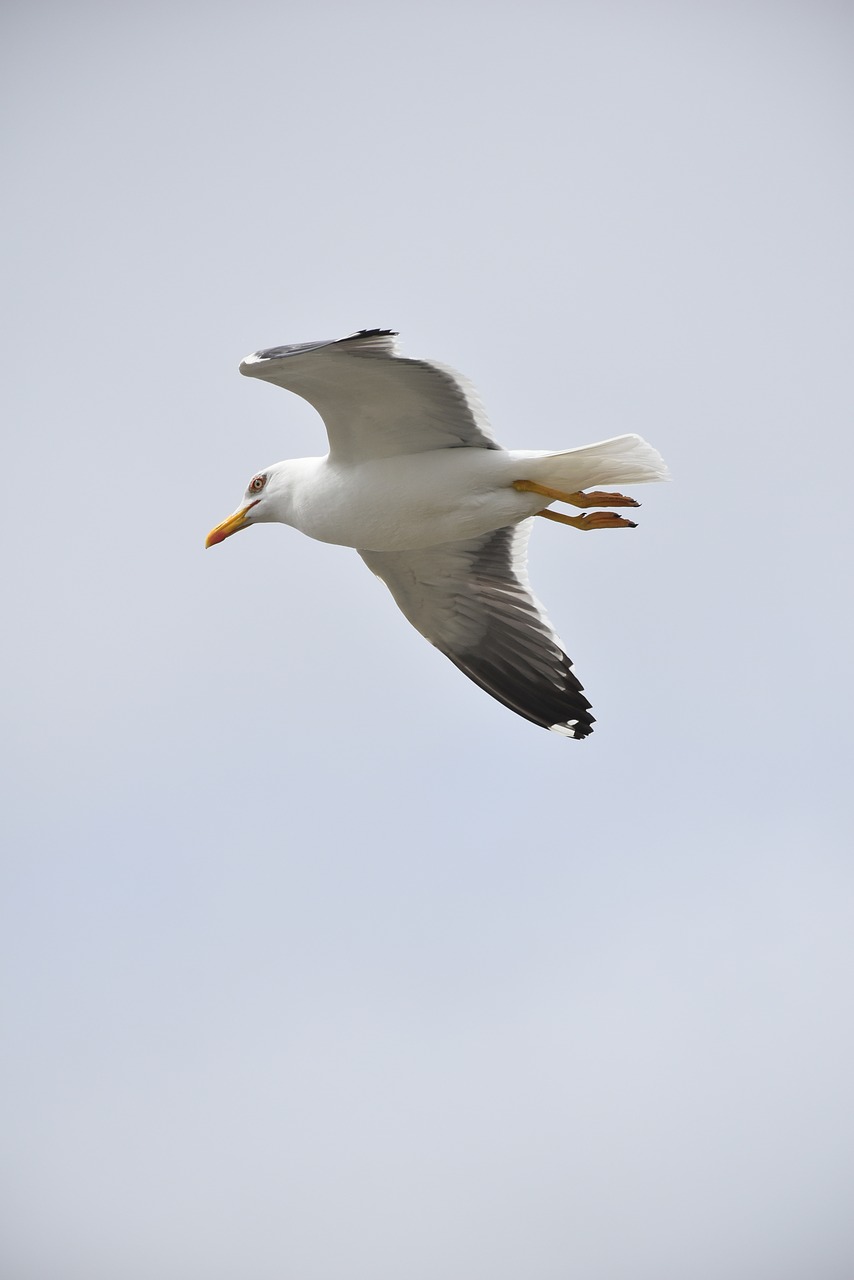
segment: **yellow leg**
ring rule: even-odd
[[[574,517],[546,509],[537,513],[541,517],[585,531],[591,531],[595,529],[608,528],[637,527],[636,522],[627,519],[607,511],[597,511]]]
[[[536,493],[555,501],[561,501],[580,508],[586,508],[594,506],[619,507],[637,507],[641,505],[632,498],[621,494],[601,491],[565,493],[529,480],[513,481],[513,487],[519,491]]]

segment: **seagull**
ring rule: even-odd
[[[592,732],[591,705],[544,610],[531,592],[526,567],[528,538],[537,515],[583,531],[637,527],[614,509],[638,507],[633,498],[594,487],[666,480],[669,474],[660,454],[638,435],[630,434],[561,452],[507,450],[496,441],[475,391],[463,377],[441,363],[401,357],[393,330],[365,329],[339,340],[274,347],[248,355],[239,372],[289,390],[309,402],[323,418],[330,446],[326,456],[276,462],[253,475],[236,511],[207,535],[207,548],[254,524],[280,521],[317,540],[354,548],[385,585],[408,621],[477,685],[519,716],[568,738],[583,739]],[[579,515],[550,510],[555,502],[577,508]]]

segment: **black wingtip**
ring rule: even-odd
[[[390,336],[394,337],[399,336],[399,331],[387,329],[374,328],[376,329],[364,329],[357,331],[350,335],[344,340],[363,338]]]

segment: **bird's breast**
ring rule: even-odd
[[[327,458],[301,476],[291,493],[293,524],[309,537],[326,542],[375,551],[411,550],[474,537],[532,515],[531,495],[519,493],[512,488],[512,465],[505,451],[459,448],[344,465]]]

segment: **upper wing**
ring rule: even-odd
[[[415,628],[478,685],[514,712],[534,723],[570,737],[583,738],[593,731],[590,704],[543,610],[530,591],[525,564],[531,520],[516,526],[509,526],[477,538],[416,551],[394,552],[359,551],[367,566],[386,583],[400,609]]]
[[[244,375],[258,377],[296,393],[315,407],[325,421],[332,458],[347,463],[460,446],[498,449],[485,415],[471,386],[455,372],[435,363],[401,358],[397,353],[394,331],[364,330],[341,340],[279,347],[260,351],[248,356],[239,367]]]

